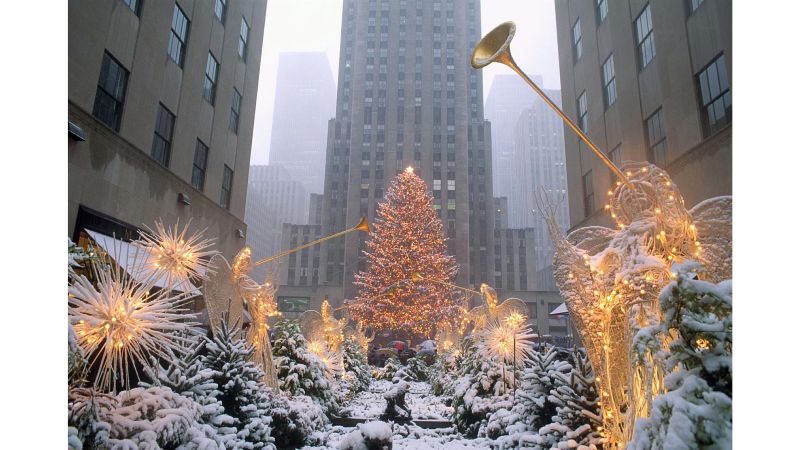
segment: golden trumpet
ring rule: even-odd
[[[426,280],[435,283],[456,289],[472,293],[478,295],[482,295],[482,293],[469,288],[462,287],[454,284],[436,280],[426,278],[418,272],[413,272],[411,278],[411,282],[416,283]]]
[[[477,44],[472,54],[471,65],[476,69],[480,69],[494,62],[499,62],[509,67],[515,72],[532,88],[537,92],[540,96],[562,119],[617,176],[632,188],[633,186],[625,175],[585,134],[573,121],[569,119],[566,115],[516,64],[510,52],[510,44],[515,34],[516,28],[514,22],[509,21],[501,24],[484,36]]]
[[[258,261],[253,264],[253,266],[262,264],[282,257],[304,249],[333,238],[355,231],[371,232],[366,217],[362,217],[359,223],[353,227],[333,234],[307,243],[292,249],[282,252],[278,254]]]

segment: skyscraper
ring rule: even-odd
[[[562,94],[565,112],[617,164],[627,160],[652,162],[667,171],[680,189],[688,209],[708,197],[732,194],[731,139],[732,127],[732,5],[728,0],[696,0],[681,2],[662,0],[596,1],[568,0],[556,3],[556,13]],[[609,170],[569,131],[565,136],[570,222],[572,227],[601,224],[611,226],[609,215],[602,213],[605,194],[616,181]]]
[[[308,195],[303,185],[291,177],[287,169],[281,166],[263,165],[255,165],[250,167],[245,218],[248,228],[247,245],[251,247],[253,257],[259,259],[276,254],[281,250],[283,223],[307,223],[309,210],[306,206],[308,199]],[[260,281],[264,278],[266,270],[265,266],[255,266],[253,270],[253,278]]]
[[[480,5],[478,0],[432,0],[366,1],[344,0],[336,116],[329,124],[322,225],[324,235],[355,225],[361,216],[374,217],[377,203],[382,200],[388,184],[400,170],[411,165],[431,188],[448,236],[450,251],[461,265],[456,282],[462,285],[474,285],[488,279],[489,262],[493,260],[491,240],[493,233],[491,170],[491,138],[488,124],[483,117],[481,72],[471,68],[469,61],[472,49],[480,37]],[[350,234],[346,238],[329,241],[323,247],[322,279],[330,285],[342,286],[345,299],[354,297],[353,274],[367,266],[362,256],[366,235]]]
[[[514,128],[523,109],[532,106],[538,97],[519,76],[512,74],[499,74],[494,76],[485,104],[485,115],[492,127],[492,144],[493,192],[496,197],[506,196],[511,200],[512,191],[519,188],[513,177]],[[530,75],[531,79],[538,84],[542,85],[542,79],[540,75]],[[515,205],[509,203],[509,214],[513,216]],[[514,222],[512,217],[512,226],[524,226]]]
[[[290,176],[301,183],[309,193],[322,193],[325,163],[325,151],[327,143],[327,123],[335,113],[336,90],[326,53],[316,52],[304,52],[302,53],[281,53],[279,58],[269,158],[270,165],[277,165],[286,168]],[[308,204],[308,199],[304,199],[304,204]]]
[[[556,219],[563,232],[568,228],[568,205],[563,133],[563,123],[558,115],[538,97],[531,107],[523,109],[519,117],[513,133],[514,151],[512,157],[514,172],[514,186],[510,202],[513,206],[509,208],[513,213],[510,221],[512,226],[533,228],[534,237],[535,271],[552,265],[553,247],[544,218],[537,204],[539,193],[544,193],[551,204],[556,207]],[[556,104],[560,104],[560,92],[547,90],[547,94]],[[544,286],[537,286],[538,289],[546,290]]]
[[[193,229],[205,229],[226,257],[232,258],[245,242],[245,201],[266,8],[264,1],[217,2],[133,1],[99,1],[74,0],[69,6],[69,79],[68,94],[69,146],[68,233],[77,243],[88,238],[87,231],[129,239],[137,237],[137,229],[161,218],[167,226],[192,220]]]

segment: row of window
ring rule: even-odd
[[[697,74],[696,78],[699,88],[701,108],[704,113],[702,117],[705,135],[714,133],[731,122],[732,118],[731,91],[727,78],[727,73],[724,54],[721,54]],[[659,107],[656,111],[645,120],[645,124],[649,153],[648,158],[660,167],[664,167],[668,164],[666,138],[666,131],[664,119],[663,108]],[[584,215],[588,217],[595,211],[594,192],[592,182],[592,171],[590,170],[582,177],[582,182],[584,202]],[[586,110],[581,105],[586,103],[584,91],[578,99],[579,124],[585,124]],[[621,145],[617,145],[608,155],[612,162],[619,167],[621,163]]]
[[[171,58],[179,67],[183,68],[190,26],[190,22],[180,6],[176,2],[173,12],[172,24],[168,44],[168,53]],[[250,27],[245,18],[242,16],[238,46],[238,54],[245,62],[247,59],[247,55]],[[227,9],[227,0],[216,0],[215,9],[215,15],[220,22],[224,23]]]
[[[93,110],[93,114],[97,119],[116,131],[120,129],[121,119],[129,73],[114,57],[105,51],[103,58]],[[169,167],[175,119],[175,115],[160,102],[157,113],[151,150],[151,157],[165,167]],[[198,139],[196,146],[191,179],[192,186],[203,192],[209,147]],[[220,204],[228,210],[230,206],[233,172],[226,164],[224,170]],[[239,119],[241,106],[241,94],[234,88],[228,128],[238,134]],[[203,94],[205,98],[208,93],[215,94],[215,84],[208,88],[204,87]]]

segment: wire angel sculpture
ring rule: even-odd
[[[357,343],[363,352],[367,353],[369,349],[369,344],[374,340],[375,334],[374,329],[368,332],[364,329],[361,321],[357,321],[354,323],[348,324],[344,329],[344,333],[345,339],[350,339]]]
[[[555,250],[553,267],[556,283],[583,342],[595,373],[602,406],[604,424],[601,433],[612,443],[623,444],[630,441],[636,420],[648,416],[652,399],[664,391],[665,368],[657,355],[659,348],[667,348],[668,342],[655,343],[653,348],[632,350],[633,339],[638,331],[661,320],[658,294],[674,276],[673,264],[689,260],[699,261],[706,269],[704,276],[714,283],[731,277],[731,196],[719,197],[704,201],[687,211],[679,191],[666,172],[652,164],[627,162],[622,166],[632,186],[618,182],[616,188],[608,191],[609,199],[606,209],[617,224],[617,230],[597,226],[583,227],[564,237],[555,219],[555,209],[539,191],[539,207],[545,217]]]
[[[245,336],[248,343],[256,348],[252,360],[260,366],[265,374],[265,382],[268,386],[277,387],[276,373],[272,358],[268,319],[280,315],[275,299],[276,287],[274,274],[269,274],[264,284],[259,284],[247,275],[252,267],[250,247],[244,247],[238,253],[230,265],[222,255],[216,255],[210,259],[210,268],[213,273],[202,285],[211,329],[215,335],[224,317],[227,317],[229,327],[242,327],[244,323],[244,314],[246,310],[251,319]]]
[[[299,319],[300,328],[303,335],[309,343],[309,349],[319,357],[323,362],[328,361],[326,367],[329,372],[343,365],[342,356],[342,344],[344,340],[344,330],[348,322],[347,316],[337,320],[327,298],[322,301],[320,312],[311,310],[302,313]]]
[[[524,301],[517,298],[509,298],[499,304],[497,292],[489,285],[482,283],[480,289],[484,304],[471,309],[467,313],[467,321],[473,323],[473,330],[478,331],[484,328],[492,321],[502,321],[515,312],[522,314],[526,313],[528,308]]]

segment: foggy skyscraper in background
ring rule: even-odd
[[[308,193],[322,193],[323,187],[328,120],[335,114],[336,89],[326,52],[299,52],[297,53],[281,53],[279,61],[269,157],[269,164],[284,167],[293,179],[302,183]],[[308,199],[304,199],[304,205],[308,205]]]
[[[514,74],[497,74],[493,80],[485,104],[485,115],[492,128],[492,147],[493,191],[495,197],[507,197],[511,200],[511,192],[515,188],[513,178],[513,167],[512,160],[514,148],[514,129],[523,109],[533,105],[538,96],[520,77]],[[514,205],[509,204],[510,225],[514,227],[525,225],[513,221]],[[542,77],[538,75],[530,75],[531,79],[541,86],[542,82]]]

